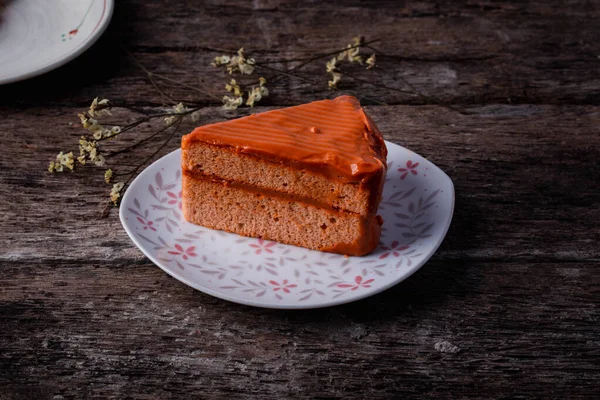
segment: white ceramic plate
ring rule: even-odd
[[[105,30],[111,18],[114,4],[112,0],[4,0],[5,8],[0,11],[0,84],[10,83],[39,75],[61,66],[79,55],[89,48]]]
[[[330,306],[358,300],[390,288],[408,277],[422,266],[434,253],[441,243],[450,225],[454,204],[454,188],[451,180],[444,172],[426,159],[396,144],[386,142],[389,153],[388,162],[389,169],[379,210],[384,220],[383,231],[379,247],[369,255],[361,257],[346,257],[208,229],[187,222],[181,216],[181,189],[180,150],[176,150],[152,164],[135,179],[123,197],[120,209],[120,219],[130,237],[146,256],[167,273],[184,283],[205,293],[230,301],[257,307],[298,309]]]

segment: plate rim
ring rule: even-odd
[[[251,300],[242,300],[215,290],[209,287],[202,286],[184,277],[176,275],[169,269],[163,266],[160,261],[147,251],[140,241],[129,228],[125,218],[126,207],[121,206],[127,202],[133,191],[127,190],[121,200],[119,211],[119,217],[121,224],[129,237],[140,251],[154,264],[173,278],[186,285],[205,294],[240,305],[269,309],[301,310],[325,308],[346,304],[361,300],[378,294],[385,291],[409,278],[426,264],[437,251],[443,242],[451,225],[454,214],[455,202],[455,190],[454,183],[447,173],[428,159],[418,154],[407,148],[392,142],[385,140],[386,146],[397,146],[407,151],[415,153],[429,162],[439,171],[448,183],[451,196],[450,210],[447,222],[444,227],[443,232],[433,247],[432,251],[425,257],[413,268],[400,278],[392,279],[387,283],[376,289],[361,294],[355,297],[348,299],[343,298],[326,301],[317,305],[263,303]],[[168,153],[156,160],[139,173],[129,186],[130,188],[137,181],[144,172],[154,166],[166,157],[181,151],[180,147]]]
[[[22,81],[45,74],[64,65],[78,57],[86,51],[100,38],[107,28],[112,18],[114,10],[114,0],[103,0],[105,5],[105,15],[99,22],[98,26],[86,39],[82,44],[63,56],[41,67],[14,75],[10,75],[6,77],[0,77],[0,85],[8,84]]]

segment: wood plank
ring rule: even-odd
[[[600,212],[598,208],[600,169],[597,161],[600,157],[600,115],[598,107],[586,106],[491,105],[470,108],[467,115],[439,106],[377,106],[367,108],[386,137],[423,155],[446,171],[454,181],[457,195],[455,217],[439,256],[448,259],[496,260],[508,258],[533,260],[591,260],[600,258],[598,221]],[[72,174],[50,174],[45,171],[47,164],[59,150],[77,150],[77,140],[82,131],[77,126],[76,113],[81,109],[65,108],[33,108],[22,111],[2,111],[5,118],[0,119],[0,135],[7,157],[0,158],[0,196],[14,200],[0,203],[0,225],[15,227],[0,232],[0,240],[8,250],[0,254],[0,260],[12,261],[57,260],[117,260],[137,262],[142,259],[121,228],[115,211],[109,219],[98,219],[111,188],[102,181],[103,170],[80,170]],[[117,160],[132,166],[152,153],[162,141],[158,138],[136,151],[134,161],[129,153]],[[218,108],[204,108],[200,124],[243,115],[246,111],[226,112]],[[164,154],[179,147],[177,139],[165,149]],[[157,128],[145,127],[140,133],[146,135]],[[123,143],[128,144],[137,139],[132,136],[123,138]],[[182,132],[190,131],[194,125],[190,122],[182,128]],[[13,173],[14,162],[19,162],[20,174]],[[122,109],[124,119],[135,115]],[[40,237],[49,242],[40,247]]]
[[[356,34],[381,39],[377,46],[386,56],[379,57],[379,67],[374,72],[352,67],[349,72],[371,82],[397,89],[409,89],[401,79],[408,80],[427,99],[346,79],[341,88],[388,104],[489,103],[559,103],[598,104],[600,97],[600,82],[597,56],[600,52],[597,24],[600,10],[588,2],[531,2],[515,5],[500,5],[484,2],[434,4],[382,2],[377,6],[357,2],[344,9],[324,2],[307,4],[285,1],[238,2],[225,6],[219,2],[200,4],[130,1],[117,4],[114,20],[106,34],[91,50],[63,68],[37,79],[4,87],[0,104],[82,104],[97,95],[108,97],[123,105],[157,105],[165,101],[148,82],[144,74],[128,54],[132,54],[149,69],[189,85],[201,85],[219,97],[224,94],[224,85],[229,77],[210,66],[211,59],[225,51],[244,47],[255,55],[258,61],[299,58],[344,47]],[[295,78],[286,78],[272,88],[272,94],[265,105],[291,105],[335,95],[328,88],[323,60],[303,68],[299,73],[312,84]],[[215,104],[216,100],[183,87],[173,87],[165,90],[176,99]],[[284,70],[297,66],[299,61],[269,65]],[[264,69],[261,74],[269,78],[274,74]],[[353,31],[347,30],[351,22]]]
[[[172,279],[150,263],[62,262],[53,264],[30,262],[3,262],[0,283],[0,381],[6,393],[31,393],[30,398],[51,398],[55,395],[80,398],[132,397],[139,398],[179,398],[200,393],[205,399],[227,394],[237,398],[363,398],[367,396],[414,398],[480,398],[483,392],[487,398],[516,397],[587,398],[600,390],[597,378],[600,373],[597,329],[598,307],[597,263],[511,262],[450,262],[437,258],[404,283],[375,297],[336,308],[295,312],[250,308],[211,298]]]

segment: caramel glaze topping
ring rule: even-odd
[[[366,183],[374,177],[380,178],[386,167],[387,150],[382,136],[374,123],[361,107],[357,99],[350,96],[341,96],[335,99],[318,101],[303,105],[270,111],[233,120],[199,127],[182,139],[182,148],[187,149],[194,141],[201,141],[214,145],[231,147],[240,153],[252,154],[272,161],[295,165],[347,182]]]

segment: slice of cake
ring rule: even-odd
[[[199,127],[182,139],[183,214],[187,221],[211,228],[313,249],[350,255],[363,255],[369,253],[378,245],[383,220],[376,215],[385,178],[387,150],[382,135],[354,97],[342,96],[332,100],[327,100],[261,113],[238,119]]]

